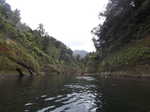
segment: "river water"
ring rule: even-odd
[[[16,77],[12,77],[6,78],[0,81],[0,112],[150,112],[150,81],[148,80],[118,79],[120,80],[114,79],[101,79],[97,77],[93,76],[72,76],[52,75],[48,76],[32,77],[24,77],[22,80]]]

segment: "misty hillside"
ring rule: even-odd
[[[76,50],[74,51],[73,52],[73,56],[75,56],[75,57],[79,55],[82,59],[83,58],[89,53],[87,51],[83,50]]]

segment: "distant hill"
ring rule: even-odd
[[[73,56],[77,57],[75,56],[80,55],[81,58],[83,58],[89,53],[87,51],[83,50],[77,50],[73,51]]]

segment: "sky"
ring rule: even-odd
[[[95,51],[95,49],[92,41],[93,35],[91,34],[91,30],[100,23],[103,21],[98,18],[99,13],[104,11],[107,3],[107,0],[7,0],[7,1],[11,6],[13,10],[17,8],[18,9],[20,10],[21,14],[22,22],[24,22],[28,25],[33,29],[37,28],[40,23],[41,23],[45,26],[44,27],[49,34],[49,35],[54,37],[64,43],[73,50],[85,50],[90,52]]]

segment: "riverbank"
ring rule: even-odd
[[[79,72],[77,68],[73,67],[71,67],[63,65],[58,64],[52,65],[48,64],[46,65],[42,68],[40,69],[42,70],[38,71],[38,74],[34,73],[31,75],[27,70],[23,69],[21,69],[22,73],[24,74],[23,77],[39,76],[50,75],[74,75],[79,74]],[[16,77],[20,77],[20,73],[18,71],[14,70],[1,70],[0,73],[0,79],[2,79],[8,77],[14,77],[12,76]]]
[[[134,80],[139,79],[148,79],[149,81],[150,77],[150,73],[145,74],[147,73],[140,74],[142,73],[132,72],[119,71],[117,72],[108,72],[94,73],[94,75],[99,77],[102,78],[118,79],[136,79]]]

